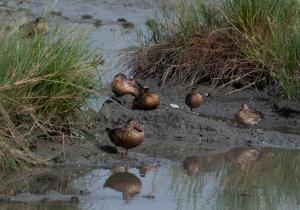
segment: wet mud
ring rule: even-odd
[[[299,148],[300,138],[300,117],[297,111],[298,103],[290,103],[288,110],[283,102],[277,101],[263,93],[251,90],[241,92],[234,95],[225,96],[226,92],[213,94],[208,94],[203,105],[199,108],[192,111],[184,104],[184,99],[190,88],[183,89],[169,88],[161,88],[156,85],[154,81],[149,81],[144,84],[149,86],[160,95],[162,102],[158,109],[152,111],[132,110],[132,104],[133,98],[129,96],[120,97],[121,105],[115,102],[107,101],[96,115],[94,128],[103,138],[102,143],[111,144],[107,138],[104,129],[107,127],[117,127],[122,125],[129,119],[136,119],[143,125],[146,137],[144,143],[133,151],[150,155],[157,157],[162,157],[172,159],[179,159],[189,154],[195,154],[225,150],[235,147],[268,147],[266,146],[294,149]],[[234,118],[234,114],[240,107],[242,103],[247,103],[254,108],[264,113],[266,117],[259,124],[252,127],[248,127],[238,124]],[[199,91],[204,94],[209,92],[209,86],[198,86]],[[282,112],[289,113],[289,116],[281,114]],[[174,108],[176,104],[180,108]]]

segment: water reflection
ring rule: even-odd
[[[196,174],[200,171],[201,167],[201,164],[199,158],[196,156],[192,156],[187,158],[183,161],[183,168],[186,170],[187,174],[187,175],[192,176]]]
[[[104,185],[103,186],[104,188],[108,187],[113,189],[119,192],[122,192],[123,196],[123,199],[126,200],[132,199],[133,197],[141,192],[142,184],[141,180],[138,177],[131,173],[127,172],[119,172],[114,174],[113,174],[106,180]]]
[[[139,174],[141,177],[145,177],[147,173],[158,169],[161,165],[159,164],[148,163],[146,164],[141,165],[138,169],[139,169]]]
[[[300,209],[300,194],[299,190],[300,182],[300,161],[300,152],[295,150],[282,150],[266,148],[236,148],[223,153],[188,157],[180,163],[164,160],[161,161],[161,167],[149,164],[139,166],[141,167],[128,169],[131,172],[118,172],[111,175],[111,170],[97,170],[85,177],[80,178],[80,190],[84,185],[91,193],[81,205],[81,209],[99,209],[100,206],[107,210],[122,209],[128,209],[132,210],[139,209],[147,210],[154,209],[199,210],[203,209],[207,210],[264,209],[276,210],[283,209]],[[131,202],[124,202],[124,200],[131,199]],[[123,198],[121,197],[119,192],[123,192]],[[104,186],[104,191],[100,189]]]
[[[128,209],[133,210],[151,210],[155,209],[174,210],[220,210],[261,209],[265,210],[300,209],[300,150],[285,150],[265,148],[236,148],[223,153],[188,157],[180,163],[161,159],[160,165],[146,163],[136,168],[128,168],[124,166],[117,166],[110,170],[106,169],[95,169],[90,171],[77,170],[69,173],[53,171],[39,172],[26,182],[18,182],[14,181],[16,185],[20,186],[30,192],[39,194],[53,190],[68,194],[73,193],[79,197],[78,209],[85,210],[97,210],[101,209],[110,210]],[[42,203],[34,204],[6,204],[0,205],[0,209],[51,209],[55,210],[64,209],[76,209],[65,203],[59,203],[46,205]],[[14,186],[12,181],[4,181],[0,186],[0,192],[8,192],[13,193],[19,191],[20,187],[10,190]]]
[[[234,149],[224,153],[197,157],[189,157],[183,161],[183,165],[188,175],[194,175],[190,178],[183,179],[175,173],[171,174],[175,179],[172,190],[176,193],[174,195],[176,199],[184,198],[185,202],[180,204],[177,209],[218,209],[222,210],[249,209],[300,209],[300,195],[298,190],[300,182],[300,165],[300,151],[268,149],[270,148],[260,148],[258,149]],[[180,184],[180,182],[186,182],[186,187]]]

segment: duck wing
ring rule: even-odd
[[[255,109],[251,108],[252,109],[248,110],[255,114],[260,116],[262,119],[265,115],[265,114]]]

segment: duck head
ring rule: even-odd
[[[247,104],[242,104],[241,106],[241,110],[248,110],[249,108]]]

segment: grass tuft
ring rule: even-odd
[[[91,99],[96,96],[97,83],[99,82],[95,76],[95,70],[102,61],[101,57],[95,51],[91,51],[87,39],[74,31],[57,27],[53,28],[46,36],[38,33],[31,38],[27,38],[24,31],[16,24],[10,27],[6,27],[2,24],[0,40],[0,143],[0,167],[14,170],[25,165],[35,165],[45,162],[30,151],[29,146],[36,137],[37,141],[41,136],[55,140],[61,140],[62,136],[72,136],[71,121],[87,103]]]

